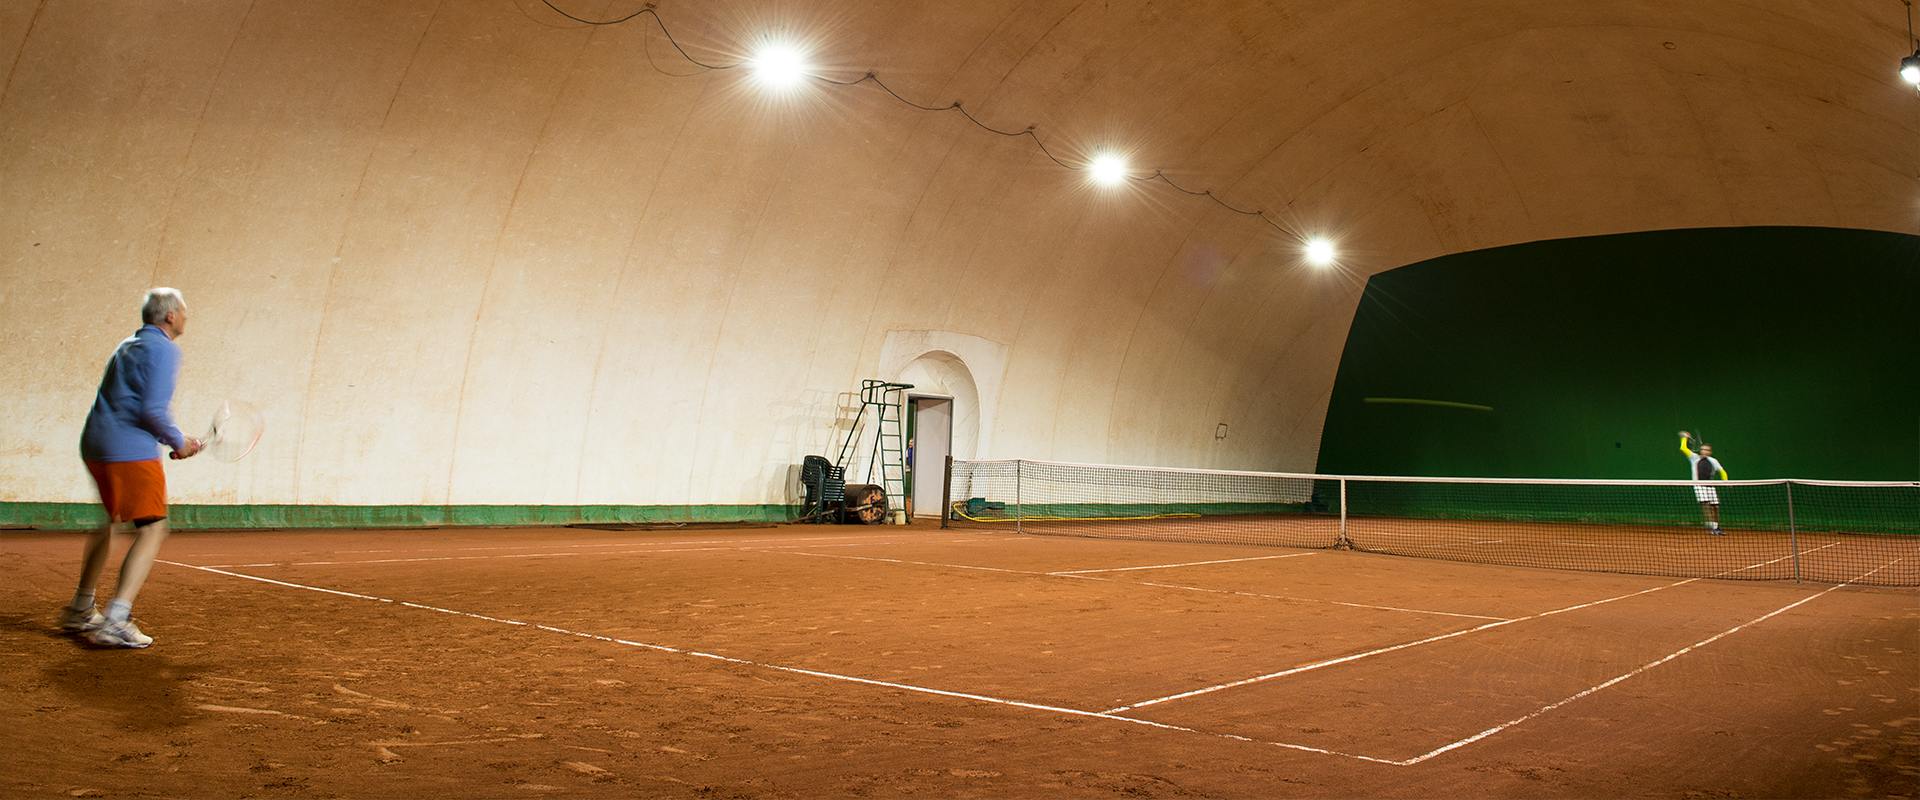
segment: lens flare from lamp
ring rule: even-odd
[[[804,53],[795,47],[782,43],[768,43],[752,56],[749,63],[756,81],[766,88],[777,91],[786,91],[798,86],[808,75],[808,67]]]
[[[1115,186],[1122,182],[1127,176],[1127,166],[1125,161],[1118,156],[1109,154],[1096,157],[1089,165],[1088,169],[1092,180],[1103,186]]]
[[[1902,58],[1900,74],[1907,82],[1914,84],[1920,84],[1920,52],[1915,53],[1917,54]]]
[[[1318,266],[1326,266],[1332,264],[1335,259],[1335,250],[1332,242],[1323,237],[1315,237],[1307,241],[1305,249],[1306,259],[1312,264]]]

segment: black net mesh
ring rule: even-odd
[[[1668,576],[1920,586],[1920,483],[1860,483],[1778,480],[1696,484],[1679,481],[1583,481],[1361,477],[1109,466],[1030,461],[955,461],[951,479],[950,524],[1039,534],[1357,550],[1480,563]]]

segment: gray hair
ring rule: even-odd
[[[183,297],[177,289],[161,287],[148,290],[142,309],[142,319],[145,324],[161,324],[169,313],[182,311],[185,305]]]

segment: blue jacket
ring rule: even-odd
[[[83,460],[109,462],[153,460],[159,458],[158,445],[163,442],[176,449],[185,447],[186,440],[171,418],[169,410],[182,357],[181,350],[160,327],[148,324],[120,344],[109,361],[83,431],[80,447]]]

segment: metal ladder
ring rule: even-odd
[[[886,495],[889,509],[905,509],[905,447],[903,393],[914,385],[876,380],[863,380],[861,391],[862,405],[838,454],[836,464],[845,469],[859,440],[860,425],[870,407],[876,408],[878,423],[873,449],[867,467],[867,480],[871,481],[875,466],[879,467],[881,488]]]

